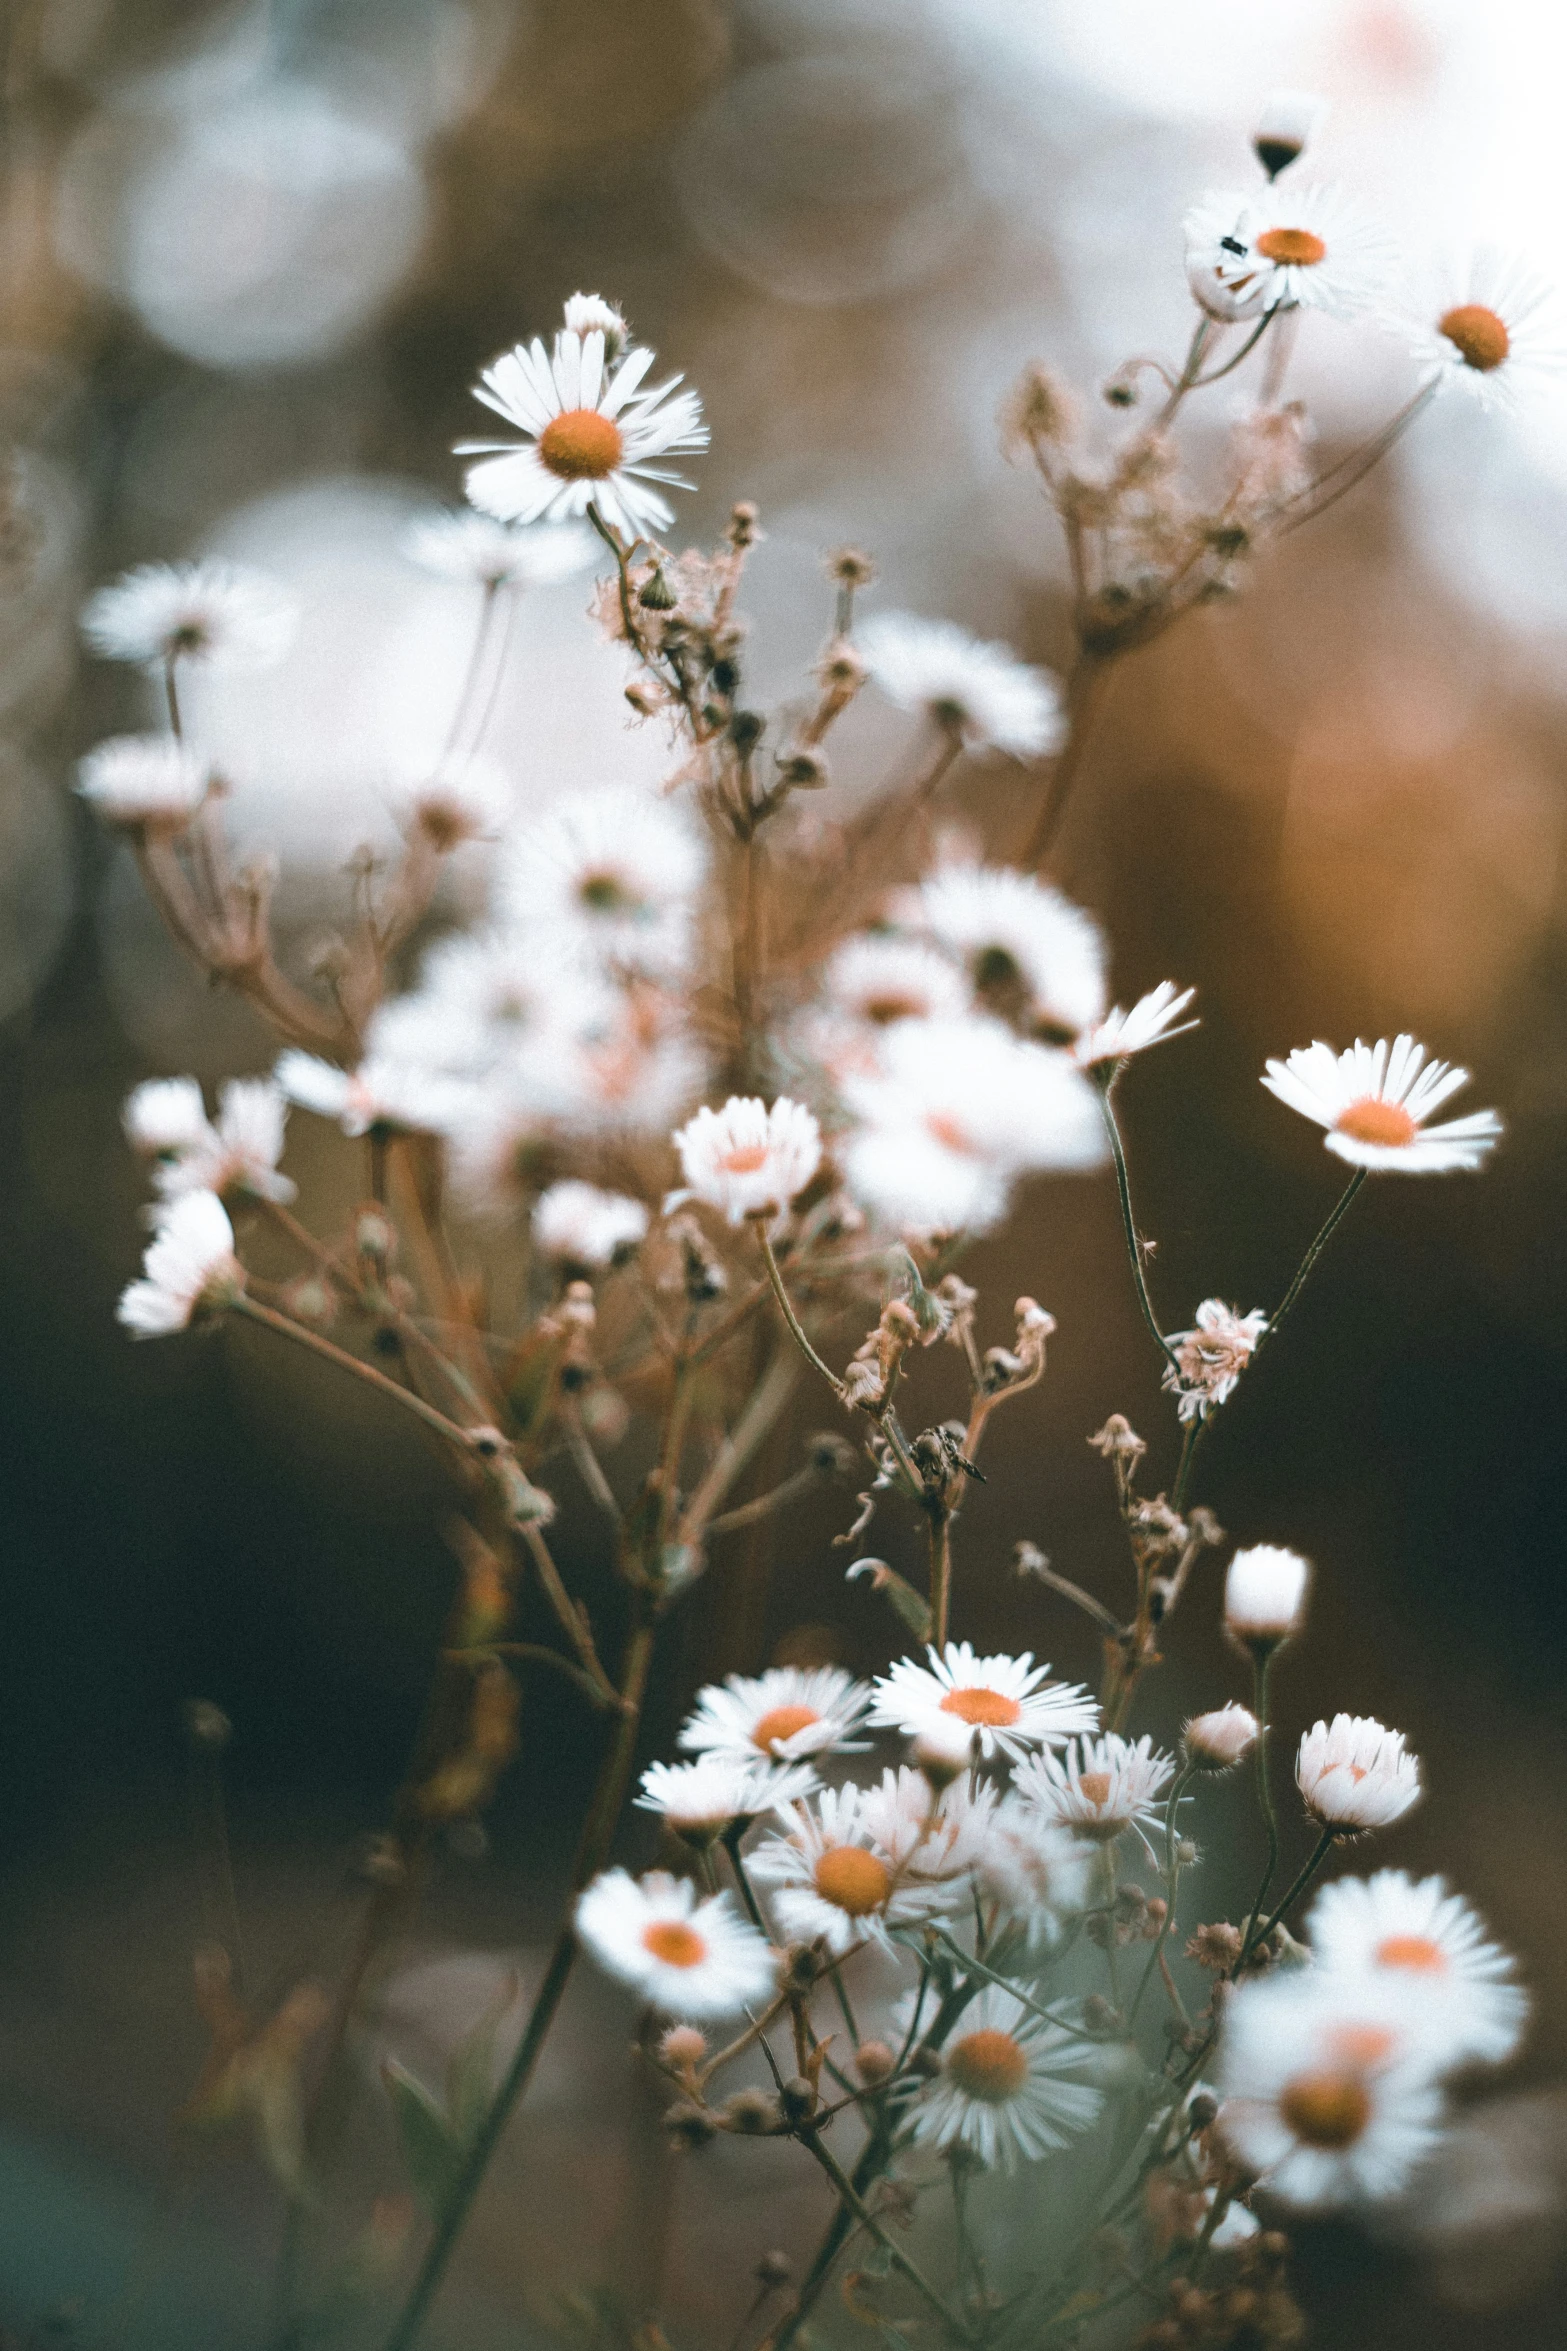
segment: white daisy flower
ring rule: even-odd
[[[950,1881],[925,1878],[899,1865],[895,1856],[878,1843],[865,1815],[864,1792],[853,1786],[823,1790],[812,1804],[799,1802],[779,1817],[790,1823],[787,1832],[768,1837],[747,1858],[751,1877],[772,1889],[771,1911],[783,1934],[800,1943],[822,1940],[837,1955],[868,1939],[887,1945],[891,1927],[919,1924],[961,1898],[961,1888]]]
[[[969,1877],[982,1851],[996,1803],[996,1790],[964,1773],[938,1792],[921,1770],[906,1765],[885,1769],[880,1781],[861,1790],[863,1822],[872,1841],[902,1875],[933,1882]]]
[[[1018,1796],[1080,1839],[1106,1845],[1131,1828],[1147,1839],[1148,1832],[1163,1830],[1164,1808],[1159,1800],[1175,1772],[1173,1759],[1154,1750],[1148,1734],[1133,1743],[1112,1732],[1098,1738],[1072,1742],[1061,1756],[1048,1752],[1028,1758],[1016,1771],[1014,1785]]]
[[[843,1142],[841,1158],[848,1189],[867,1211],[897,1231],[919,1234],[986,1231],[1004,1217],[1014,1181],[1026,1172],[1086,1168],[1101,1164],[1107,1150],[1103,1125],[1093,1087],[1060,1051],[1019,1040],[997,1020],[900,1021],[885,1033],[875,1074],[848,1073],[841,1082],[845,1105],[857,1123]]]
[[[465,476],[466,495],[479,510],[513,523],[568,520],[595,507],[605,523],[633,540],[669,526],[674,511],[652,483],[691,488],[683,476],[654,460],[707,448],[709,436],[696,392],[678,389],[680,377],[648,391],[640,389],[655,356],[647,347],[632,347],[617,364],[609,361],[602,326],[581,334],[566,329],[557,335],[551,352],[540,339],[518,345],[482,372],[475,397],[527,436],[523,442],[473,441],[458,444],[458,452],[482,457]]]
[[[153,1172],[158,1190],[167,1198],[204,1190],[220,1196],[231,1192],[284,1203],[296,1197],[297,1186],[278,1169],[284,1146],[287,1104],[281,1088],[269,1079],[232,1079],[221,1085],[217,1124]]]
[[[373,1051],[351,1072],[292,1047],[281,1055],[273,1074],[288,1100],[339,1123],[347,1136],[358,1137],[377,1129],[440,1133],[451,1125],[471,1099],[469,1088],[450,1076]]]
[[[1284,1061],[1270,1060],[1261,1083],[1280,1100],[1326,1130],[1325,1147],[1350,1165],[1375,1171],[1436,1172],[1477,1168],[1503,1130],[1496,1112],[1485,1111],[1427,1128],[1432,1113],[1469,1082],[1469,1072],[1426,1057],[1426,1049],[1405,1033],[1369,1046],[1360,1041],[1340,1054],[1321,1042],[1291,1052]]]
[[[1458,387],[1488,408],[1507,407],[1531,388],[1567,371],[1567,335],[1555,288],[1520,258],[1489,247],[1450,262],[1420,313],[1401,312],[1388,322],[1409,331],[1416,358],[1437,370],[1437,382]]]
[[[100,743],[78,762],[76,791],[108,824],[127,827],[150,825],[179,829],[188,824],[207,796],[211,779],[208,765],[171,737],[119,736]]]
[[[1293,163],[1319,133],[1328,110],[1326,102],[1312,94],[1282,88],[1271,93],[1259,113],[1252,135],[1253,150],[1271,180]]]
[[[1183,1727],[1183,1741],[1190,1761],[1205,1772],[1222,1772],[1234,1766],[1253,1751],[1261,1728],[1255,1715],[1239,1703],[1231,1702],[1187,1720]]]
[[[1015,1760],[1033,1746],[1063,1743],[1075,1734],[1097,1728],[1099,1708],[1080,1686],[1048,1681],[1049,1664],[1034,1665],[1031,1652],[978,1656],[970,1644],[949,1642],[942,1653],[927,1648],[928,1666],[907,1658],[898,1661],[874,1684],[874,1703],[868,1719],[872,1726],[895,1728],[916,1739],[933,1718],[955,1719],[971,1726],[983,1757],[999,1753]]]
[[[570,1079],[571,1100],[563,1122],[585,1136],[665,1135],[709,1084],[710,1062],[700,1043],[685,1026],[675,1001],[644,993],[626,998],[607,1034],[589,1036],[573,1053],[564,1073]]]
[[[1038,2161],[1093,2128],[1103,2110],[1103,2093],[1068,2076],[1083,2063],[1083,2042],[1042,2020],[1011,1993],[989,1985],[964,2010],[941,2054],[941,2069],[912,2111],[914,2140],[944,2149],[965,2145],[986,2164],[1009,2172],[1021,2161]]]
[[[633,787],[614,787],[572,799],[511,836],[496,886],[496,901],[504,920],[537,949],[549,941],[604,964],[660,974],[680,973],[690,956],[694,901],[704,881],[707,859],[703,842],[681,809]]]
[[[973,751],[994,748],[1023,759],[1058,750],[1066,731],[1057,682],[1048,672],[1022,664],[1005,644],[982,641],[954,623],[891,613],[875,616],[858,631],[855,647],[880,691],[903,708],[919,711]]]
[[[821,1132],[812,1112],[782,1095],[769,1108],[759,1098],[731,1096],[719,1112],[704,1105],[673,1137],[685,1179],[685,1188],[671,1199],[695,1199],[722,1212],[730,1224],[783,1210],[814,1178],[821,1161]]]
[[[1259,1545],[1236,1551],[1227,1570],[1224,1598],[1224,1628],[1241,1646],[1276,1645],[1302,1628],[1311,1573],[1309,1563],[1297,1553],[1279,1546]]]
[[[1418,1880],[1401,1870],[1382,1870],[1367,1878],[1341,1878],[1321,1890],[1307,1922],[1310,1945],[1322,1969],[1337,1971],[1371,1970],[1437,2006],[1459,2057],[1503,2063],[1518,2047],[1529,2012],[1528,1994],[1514,1981],[1515,1959],[1487,1936],[1483,1922],[1469,1904],[1438,1875]]]
[[[841,1667],[773,1667],[754,1679],[732,1675],[721,1685],[709,1685],[699,1692],[696,1708],[681,1730],[678,1744],[687,1752],[707,1752],[754,1764],[759,1757],[794,1762],[832,1752],[859,1752],[867,1744],[856,1736],[871,1702],[871,1692]]]
[[[663,1817],[671,1831],[694,1845],[705,1846],[733,1826],[814,1793],[820,1782],[810,1764],[776,1765],[755,1757],[748,1761],[711,1753],[690,1764],[653,1763],[643,1772],[636,1804]]]
[[[1165,981],[1139,999],[1129,1012],[1113,1006],[1104,1018],[1079,1034],[1073,1049],[1073,1059],[1084,1069],[1104,1069],[1169,1038],[1194,1030],[1199,1024],[1197,1020],[1181,1021],[1180,1016],[1195,997],[1195,989],[1178,990],[1176,983]]]
[[[1196,1308],[1195,1329],[1169,1335],[1176,1360],[1166,1364],[1162,1379],[1164,1389],[1177,1395],[1179,1419],[1184,1422],[1207,1418],[1233,1391],[1269,1324],[1261,1309],[1242,1315],[1219,1299],[1207,1299]]]
[[[982,1897],[998,1907],[1000,1921],[1021,1927],[1029,1950],[1048,1949],[1056,1943],[1067,1921],[1088,1906],[1092,1853],[1069,1830],[1009,1792],[992,1814],[973,1874]]]
[[[264,573],[223,561],[139,565],[89,598],[82,614],[82,630],[92,648],[103,657],[155,668],[179,661],[227,672],[258,671],[274,665],[288,650],[298,629],[298,609],[280,585]]]
[[[960,973],[947,957],[916,941],[889,935],[860,935],[846,941],[832,953],[823,972],[822,991],[827,1008],[840,1018],[880,1031],[902,1020],[962,1017],[969,1008],[969,992]]]
[[[457,933],[436,945],[424,959],[417,992],[383,1007],[376,1017],[375,1037],[384,1050],[460,1074],[495,1074],[564,1106],[573,1090],[560,1064],[572,1043],[609,1033],[622,1009],[615,991],[593,971],[539,952],[536,946],[511,931]]]
[[[760,1933],[736,1911],[727,1892],[698,1902],[693,1886],[660,1872],[650,1872],[639,1881],[620,1868],[598,1876],[578,1899],[575,1922],[578,1939],[599,1966],[650,2005],[680,2019],[702,2019],[732,2015],[770,1996],[776,1985],[776,1957]]]
[[[613,361],[630,339],[630,331],[622,313],[599,295],[580,292],[568,298],[564,305],[564,330],[584,339],[595,331],[603,334],[607,359]]]
[[[479,752],[444,756],[433,771],[405,785],[399,795],[399,812],[405,831],[419,830],[441,854],[449,854],[465,842],[497,838],[511,814],[515,798],[512,783],[498,763]]]
[[[1220,2067],[1220,2132],[1242,2162],[1284,2201],[1306,2208],[1328,2208],[1398,2193],[1435,2142],[1440,2107],[1420,2010],[1366,1979],[1326,1978],[1316,1971],[1297,1970],[1262,1981],[1238,1985],[1225,2005]]]
[[[1200,302],[1205,287],[1214,291],[1214,315],[1232,319],[1298,303],[1344,318],[1364,308],[1383,290],[1391,258],[1386,239],[1352,199],[1335,186],[1290,183],[1256,192],[1215,191],[1204,196],[1185,216],[1188,277]]]
[[[402,546],[410,560],[439,576],[496,590],[502,587],[526,588],[556,584],[578,573],[594,560],[599,544],[588,527],[578,524],[541,524],[518,530],[486,514],[460,510],[422,518],[407,527]]]
[[[1322,1826],[1348,1836],[1392,1825],[1417,1803],[1422,1792],[1418,1758],[1406,1751],[1404,1734],[1387,1728],[1373,1718],[1355,1718],[1340,1713],[1330,1724],[1320,1721],[1303,1735],[1297,1757],[1296,1779],[1308,1812]]]
[[[136,1086],[127,1098],[121,1112],[122,1128],[132,1149],[142,1156],[155,1157],[185,1153],[207,1142],[211,1134],[201,1087],[193,1077],[145,1080]]]
[[[531,1218],[534,1242],[542,1255],[577,1268],[602,1269],[631,1254],[646,1236],[650,1214],[644,1203],[626,1196],[607,1192],[586,1182],[565,1179],[550,1186],[538,1199]]]
[[[1014,869],[955,862],[943,866],[897,902],[901,917],[930,936],[965,969],[977,1000],[1010,1018],[1018,1017],[1051,1042],[1071,1041],[1106,1017],[1108,949],[1098,922],[1052,887]]]
[[[229,1304],[243,1287],[243,1274],[234,1253],[234,1233],[222,1204],[212,1192],[189,1192],[169,1203],[160,1213],[155,1235],[143,1256],[144,1276],[126,1287],[118,1303],[117,1318],[136,1338],[166,1335],[185,1329],[200,1310]]]

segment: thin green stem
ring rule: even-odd
[[[1180,1871],[1176,1855],[1176,1808],[1197,1768],[1189,1763],[1176,1775],[1167,1804],[1164,1827],[1164,1879],[1167,1908],[1154,1947],[1134,1995],[1128,2017],[1128,2026],[1134,2023],[1151,1980],[1163,1957],[1167,1941],[1175,1923]]]
[[[843,1395],[843,1383],[829,1368],[814,1348],[801,1325],[786,1291],[771,1242],[763,1223],[758,1221],[755,1228],[769,1281],[789,1331],[808,1362],[828,1383],[841,1402]]]
[[[1239,1972],[1262,1937],[1255,1931],[1277,1866],[1279,1850],[1279,1832],[1271,1788],[1269,1764],[1268,1717],[1269,1682],[1274,1644],[1258,1644],[1254,1651],[1254,1712],[1259,1728],[1253,1752],[1257,1798],[1268,1836],[1268,1861],[1252,1907],[1251,1918],[1235,1972]]]
[[[1263,1943],[1304,1893],[1338,1840],[1339,1830],[1329,1827],[1322,1830],[1317,1845],[1256,1937],[1256,1944]]]
[[[1139,1305],[1147,1328],[1168,1364],[1176,1366],[1175,1353],[1162,1333],[1155,1315],[1147,1285],[1143,1259],[1143,1249],[1133,1213],[1128,1169],[1122,1141],[1111,1098],[1112,1086],[1106,1083],[1100,1090],[1101,1108],[1112,1153],[1124,1234]]]
[[[965,2344],[973,2340],[967,2328],[925,2277],[915,2262],[906,2254],[867,2205],[848,2176],[816,2134],[803,2135],[802,2142],[830,2179],[841,2201],[852,2216],[880,2244],[899,2273],[911,2284],[953,2338]]]
[[[1256,1353],[1275,1336],[1296,1304],[1315,1265],[1367,1179],[1368,1169],[1357,1168],[1325,1221],[1313,1239],[1284,1298],[1258,1343]]]
[[[414,1393],[320,1335],[265,1306],[245,1293],[232,1301],[231,1310],[265,1326],[303,1346],[398,1403],[468,1456],[472,1451],[465,1431]]]

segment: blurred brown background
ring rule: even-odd
[[[1358,180],[1404,233],[1519,229],[1561,252],[1536,115],[1560,37],[1530,5],[1173,6],[850,0],[272,0],[13,0],[5,13],[0,432],[10,456],[0,610],[0,1516],[6,1571],[0,2319],[22,2340],[101,2339],[164,2195],[182,2227],[175,2260],[149,2255],[135,2343],[251,2344],[278,2214],[272,2189],[237,2155],[165,2188],[166,2126],[200,2059],[187,1975],[208,1872],[189,1809],[180,1707],[197,1694],[227,1709],[239,1888],[257,1978],[341,1947],[360,1853],[405,1753],[450,1580],[439,1468],[332,1383],[245,1331],[133,1351],[111,1316],[137,1252],[138,1177],[118,1139],[118,1102],[142,1074],[266,1067],[265,1036],[193,987],[67,793],[72,757],[140,712],[133,683],[78,663],[73,620],[83,589],[133,560],[241,548],[320,591],[309,688],[257,717],[262,680],[226,722],[263,746],[235,800],[254,839],[279,838],[301,920],[376,807],[397,732],[445,707],[452,628],[394,554],[402,515],[455,489],[474,369],[585,285],[611,295],[706,398],[714,445],[680,525],[698,538],[751,495],[770,534],[750,585],[762,685],[786,692],[826,625],[819,551],[852,537],[877,551],[884,602],[951,614],[1057,664],[1068,653],[1050,517],[996,450],[995,408],[1022,359],[1046,354],[1091,382],[1129,352],[1185,338],[1178,218],[1191,193],[1245,175],[1248,113],[1273,82],[1307,82],[1335,101],[1322,167]],[[1560,1447],[1567,1275],[1557,1209],[1567,1074],[1562,867],[1565,432],[1561,397],[1522,423],[1436,413],[1423,443],[1266,563],[1244,602],[1201,614],[1121,670],[1062,856],[1066,881],[1108,924],[1120,1000],[1169,975],[1199,986],[1204,1027],[1129,1079],[1125,1114],[1166,1323],[1215,1291],[1243,1308],[1276,1301],[1335,1188],[1320,1148],[1255,1082],[1268,1052],[1407,1026],[1474,1070],[1510,1135],[1484,1179],[1371,1185],[1283,1347],[1210,1445],[1202,1491],[1237,1539],[1295,1543],[1320,1565],[1311,1633],[1282,1676],[1284,1730],[1341,1707],[1397,1722],[1427,1760],[1430,1799],[1385,1858],[1449,1869],[1525,1959],[1540,2005],[1531,2048],[1441,2220],[1448,2259],[1334,2228],[1306,2232],[1301,2287],[1325,2344],[1486,2347],[1560,2339],[1567,1918]],[[583,2280],[640,2295],[664,2239],[675,2351],[726,2341],[766,2244],[806,2239],[815,2197],[761,2149],[671,2172],[645,2116],[628,2146],[611,2134],[625,2012],[590,1984],[505,2151],[433,2341],[496,2347],[540,2339],[552,2294]],[[1083,1440],[1115,1408],[1169,1447],[1105,1180],[1042,1185],[976,1264],[991,1341],[1026,1288],[1060,1318],[1046,1387],[1007,1418],[963,1524],[962,1630],[1095,1672],[1079,1622],[1008,1566],[1018,1534],[1107,1597],[1123,1572],[1104,1471]],[[410,2044],[481,2002],[496,1961],[542,1934],[596,1732],[542,1685],[483,1851],[449,1855],[406,1993]],[[869,1670],[892,1646],[887,1620],[829,1545],[849,1501],[822,1496],[763,1572],[723,1560],[667,1654],[649,1746],[663,1746],[698,1674],[814,1642]],[[657,756],[622,730],[576,584],[543,601],[497,744],[538,796]],[[1322,324],[1301,364],[1329,449],[1375,423],[1407,381],[1396,342]],[[1144,1721],[1167,1736],[1195,1698],[1237,1685],[1198,1589]],[[1019,836],[1037,780],[987,768],[959,796],[999,849]],[[300,1118],[289,1161],[323,1214],[348,1180]],[[562,1483],[567,1545],[588,1591],[609,1591],[592,1520]],[[1215,1913],[1246,1897],[1215,1865],[1201,1895]]]

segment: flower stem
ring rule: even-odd
[[[799,1321],[785,1288],[770,1239],[762,1223],[758,1222],[755,1229],[769,1280],[788,1328],[807,1361],[829,1384],[839,1399],[843,1398],[843,1384],[824,1362],[811,1343]]]
[[[1330,1827],[1322,1830],[1318,1843],[1257,1937],[1257,1943],[1263,1942],[1302,1896],[1337,1841],[1339,1833],[1337,1829]]]
[[[1324,1249],[1367,1179],[1368,1170],[1357,1168],[1325,1221],[1311,1243],[1280,1306],[1259,1341],[1257,1351],[1275,1335],[1293,1308]]]
[[[1138,1234],[1132,1207],[1128,1169],[1123,1145],[1111,1098],[1111,1085],[1102,1086],[1100,1094],[1102,1112],[1112,1152],[1125,1239],[1139,1305],[1147,1328],[1169,1365],[1176,1366],[1175,1354],[1161,1331],[1153,1310],[1143,1263],[1143,1246]]]
[[[1278,1863],[1279,1837],[1276,1812],[1271,1791],[1268,1752],[1268,1714],[1269,1682],[1273,1647],[1259,1645],[1254,1654],[1254,1712],[1259,1728],[1253,1752],[1257,1799],[1268,1836],[1268,1859],[1253,1905],[1243,1947],[1234,1972],[1238,1973],[1263,1937],[1256,1929]]]
[[[466,1455],[472,1452],[464,1430],[412,1391],[330,1341],[243,1293],[232,1302],[231,1311],[239,1313],[306,1347],[341,1370],[345,1370],[412,1413]]]

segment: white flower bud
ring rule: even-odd
[[[1247,1708],[1231,1702],[1222,1708],[1205,1713],[1187,1721],[1184,1727],[1184,1739],[1189,1760],[1199,1769],[1211,1772],[1224,1771],[1244,1759],[1254,1746],[1259,1732],[1258,1720]]]
[[[1235,1553],[1226,1578],[1224,1609],[1225,1626],[1232,1639],[1245,1648],[1276,1646],[1302,1627],[1311,1568],[1299,1554],[1277,1546],[1259,1545]]]

